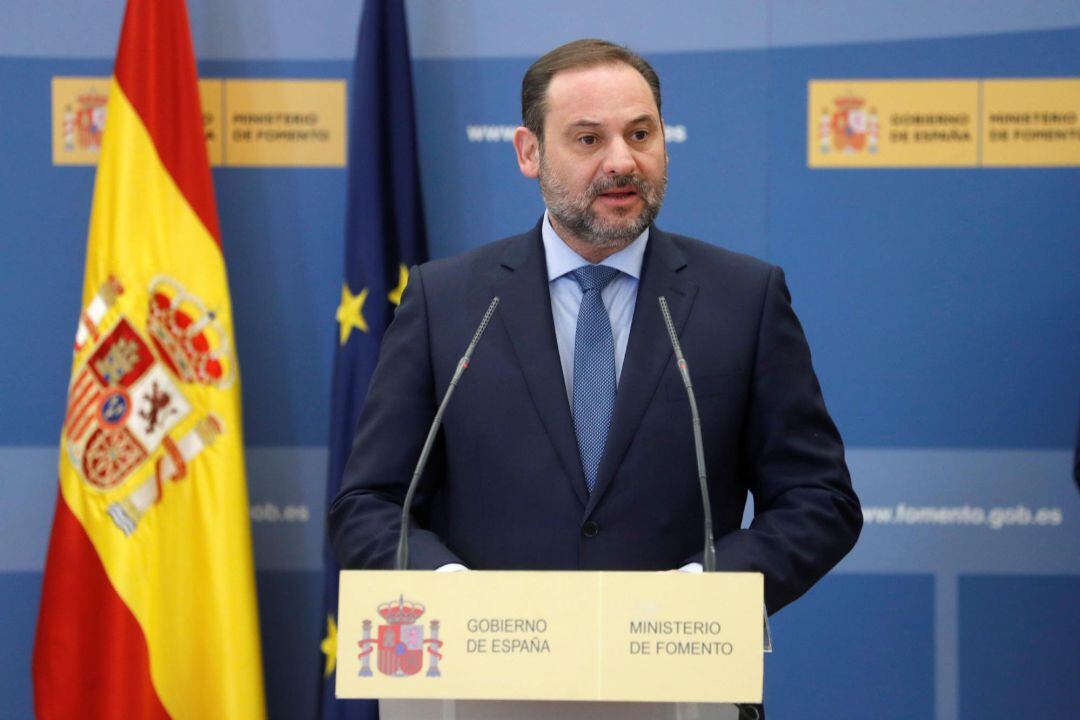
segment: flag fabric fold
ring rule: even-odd
[[[389,324],[408,279],[408,268],[428,258],[420,185],[411,72],[404,7],[401,0],[365,0],[361,19],[351,93],[344,278],[336,317],[339,331],[333,371],[327,493],[328,505],[337,494],[368,385],[377,360],[382,335]],[[335,647],[339,567],[328,544],[324,551],[325,575],[323,626],[326,630],[319,667],[322,679],[318,716],[324,719],[375,718],[378,710],[374,701],[337,701],[334,695],[335,672],[350,669],[353,658],[337,658]]]
[[[35,709],[39,718],[259,718],[265,715],[261,659],[243,451],[239,371],[233,340],[233,318],[200,109],[195,62],[184,0],[129,0],[109,92],[107,123],[95,183],[83,292],[59,460],[59,490],[44,577],[33,660]]]

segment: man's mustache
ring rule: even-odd
[[[644,197],[650,195],[653,186],[645,179],[635,175],[621,175],[600,178],[591,184],[589,190],[589,201],[593,200],[601,194],[608,191],[620,188],[631,187],[640,195]]]

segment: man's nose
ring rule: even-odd
[[[604,159],[603,170],[605,174],[616,175],[624,175],[631,174],[637,166],[631,150],[627,143],[620,137],[608,144],[607,153]]]

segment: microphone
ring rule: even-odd
[[[703,571],[708,572],[716,572],[716,557],[713,537],[711,508],[708,491],[700,420],[687,364],[682,352],[670,314],[665,296],[660,296],[658,300],[664,320],[675,355],[678,368],[689,399],[691,413],[699,483],[702,496],[704,515],[704,533],[705,545],[703,559]]]
[[[658,300],[664,320],[676,358],[678,368],[688,395],[690,405],[700,488],[703,500],[705,545],[703,559],[703,572],[716,572],[716,557],[713,539],[711,507],[709,499],[699,417],[687,363],[681,349],[665,296],[660,296]],[[762,706],[758,705],[735,703],[739,720],[760,720],[763,716]],[[768,625],[766,617],[765,622],[766,637],[768,638]],[[771,652],[771,638],[768,644],[767,652]]]
[[[468,367],[471,357],[499,302],[497,295],[491,301],[471,341],[459,362],[431,425],[413,474],[403,503],[399,539],[397,548],[395,570],[407,570],[408,554],[408,534],[411,504],[420,478],[426,465],[446,408],[458,382]]]

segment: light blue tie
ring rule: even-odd
[[[598,471],[615,405],[616,391],[614,340],[609,316],[601,296],[602,290],[620,273],[616,268],[598,265],[587,265],[572,271],[583,292],[576,328],[573,379],[573,417],[587,490],[591,494],[596,486]]]

